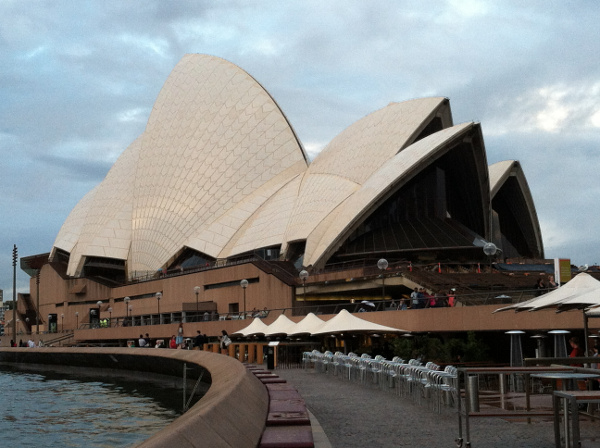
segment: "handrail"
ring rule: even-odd
[[[573,364],[596,363],[600,362],[598,357],[542,357],[540,358],[525,358],[524,362],[526,366],[541,365],[550,365],[554,364],[563,365],[573,366]]]
[[[44,345],[47,346],[54,344],[58,342],[61,342],[65,340],[70,339],[74,337],[74,333],[73,332],[69,332],[65,334],[63,334],[53,339],[44,341]]]

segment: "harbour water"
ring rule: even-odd
[[[1,446],[22,447],[124,447],[137,444],[159,431],[180,415],[181,401],[181,391],[167,388],[158,384],[121,379],[112,384],[111,379],[49,372],[36,373],[20,371],[0,365],[0,424]]]

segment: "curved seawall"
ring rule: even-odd
[[[0,352],[0,362],[15,364],[35,364],[94,368],[109,371],[114,369],[166,375],[182,378],[183,364],[193,368],[190,375],[194,380],[203,369],[210,377],[211,386],[202,399],[166,428],[139,445],[144,448],[152,447],[176,446],[181,448],[194,447],[257,447],[264,428],[268,410],[268,393],[263,384],[238,361],[227,356],[203,351],[131,348],[2,348]]]

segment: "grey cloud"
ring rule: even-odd
[[[384,1],[362,2],[268,2],[124,1],[68,2],[37,1],[34,8],[24,2],[0,2],[0,185],[3,195],[0,204],[0,288],[11,290],[10,255],[13,243],[19,243],[22,256],[49,251],[59,228],[73,206],[105,175],[114,159],[143,131],[154,102],[169,73],[184,53],[210,53],[227,59],[249,72],[274,96],[304,144],[327,143],[351,123],[391,102],[433,95],[449,97],[456,122],[481,121],[490,163],[508,158],[522,160],[547,239],[548,256],[571,256],[578,263],[595,263],[599,247],[591,224],[600,220],[595,204],[598,187],[594,180],[600,164],[596,155],[600,129],[581,127],[588,109],[579,108],[557,133],[513,127],[528,120],[541,109],[540,100],[531,93],[545,86],[564,85],[572,88],[565,101],[587,101],[585,88],[600,79],[595,47],[600,4],[583,0],[564,3],[506,1],[501,4],[482,3],[485,9],[458,11],[468,3],[446,2],[395,3]],[[129,111],[135,111],[133,120],[120,119]]]

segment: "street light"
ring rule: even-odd
[[[29,319],[27,316],[25,320],[26,322],[26,326],[27,334],[30,334],[29,325]]]
[[[101,311],[102,301],[98,300],[100,301],[97,301],[98,311],[98,328],[102,328],[102,322],[100,318]]]
[[[302,270],[299,272],[299,276],[302,281],[303,285],[303,301],[306,302],[306,286],[305,284],[309,274],[306,270]]]
[[[64,314],[61,314],[61,332],[64,332]]]
[[[51,322],[52,318],[52,314],[49,314],[48,317],[48,330],[51,334],[53,331],[52,332]]]
[[[39,292],[40,276],[41,268],[38,268],[36,272],[36,334],[40,335],[39,334],[39,322],[40,318],[39,311]]]
[[[155,295],[155,296],[157,299],[157,309],[159,317],[159,324],[160,322],[160,300],[162,296],[162,292],[157,292]]]
[[[129,311],[128,313],[129,307],[130,297],[125,297],[124,299],[126,310],[126,316],[128,319],[129,315]]]
[[[112,311],[113,311],[112,307],[110,307],[106,310],[109,312],[109,326],[111,326],[112,318]]]
[[[78,324],[79,312],[75,312],[76,320],[76,329],[78,328]]]
[[[13,320],[13,335],[16,342],[17,322],[17,309],[18,309],[17,305],[16,282],[16,268],[18,256],[18,250],[16,244],[14,244],[13,251],[13,303],[12,301],[13,309],[12,307],[13,313],[12,312]]]
[[[243,302],[244,306],[243,311],[244,309],[244,320],[246,317],[246,289],[248,285],[248,280],[244,279],[240,281],[240,286],[242,287],[243,291]]]
[[[384,271],[388,268],[388,264],[389,265],[387,260],[382,258],[377,262],[377,266],[382,272],[382,300],[385,300],[385,276],[383,271]]]
[[[483,252],[489,259],[490,274],[492,271],[492,260],[498,251],[497,247],[494,243],[490,242],[486,242],[483,247]]]
[[[195,285],[194,290],[196,298],[196,316],[198,316],[199,308],[198,303],[199,293],[202,287],[196,286]]]

